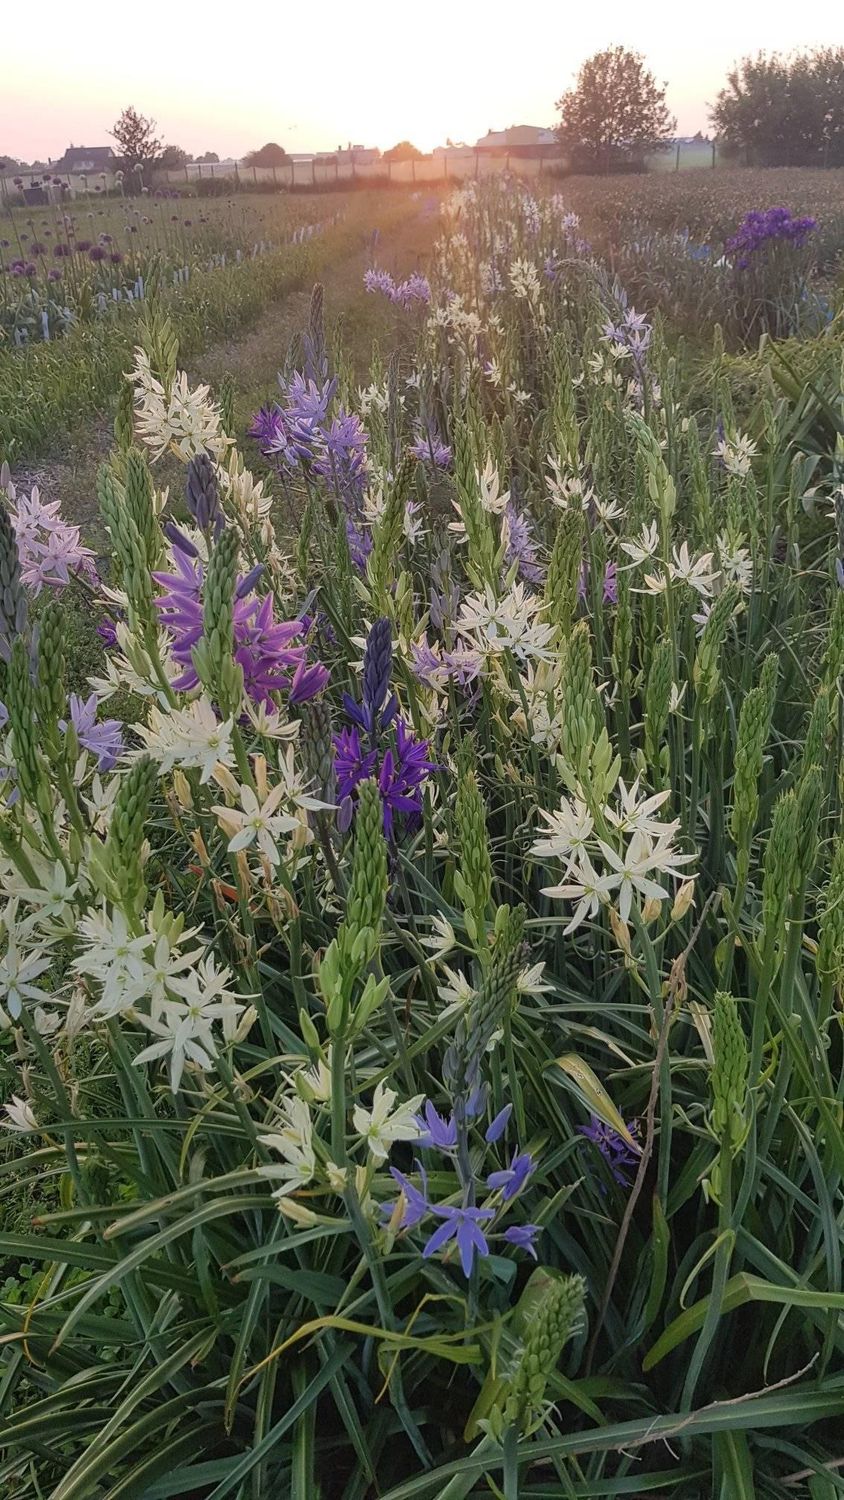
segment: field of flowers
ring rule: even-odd
[[[167,300],[148,302],[97,491],[112,556],[106,579],[54,497],[17,489],[6,469],[0,532],[1,813],[0,1089],[8,1131],[0,1187],[9,1210],[0,1296],[0,1491],[11,1500],[266,1500],[448,1500],[640,1497],[830,1500],[841,1493],[844,871],[841,681],[844,665],[844,383],[840,358],[818,389],[773,364],[753,409],[739,413],[721,341],[703,386],[591,246],[568,200],[490,181],[451,198],[431,266],[402,280],[373,263],[365,286],[395,309],[397,354],[377,355],[363,385],[327,328],[318,286],[299,350],[245,433],[235,431],[230,392],[190,387]],[[88,695],[67,693],[62,587],[84,591],[107,648]],[[802,255],[779,229],[746,256]],[[176,459],[184,484],[162,485]]]
[[[255,321],[269,304],[379,226],[386,229],[418,210],[410,200],[384,194],[322,193],[319,198],[239,195],[237,199],[194,200],[164,193],[136,199],[85,200],[77,207],[66,203],[0,212],[0,456],[16,462],[53,447],[62,436],[109,403],[137,338],[137,325],[150,299],[167,304],[185,353],[195,352],[212,339],[226,337]]]

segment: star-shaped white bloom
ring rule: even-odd
[[[311,1182],[316,1172],[316,1158],[313,1146],[313,1129],[308,1103],[296,1094],[282,1101],[276,1129],[259,1137],[260,1142],[283,1157],[282,1164],[263,1166],[259,1169],[262,1175],[271,1179],[281,1179],[281,1185],[274,1191],[273,1197],[280,1198]]]
[[[212,809],[225,833],[229,836],[228,852],[234,853],[247,849],[254,843],[262,855],[274,866],[279,864],[280,858],[277,841],[283,833],[296,831],[299,826],[299,819],[276,811],[285,795],[285,785],[279,781],[261,804],[254,790],[246,784],[238,790],[242,811],[215,804]]]
[[[374,1160],[386,1160],[393,1142],[417,1140],[423,1132],[416,1117],[424,1101],[424,1095],[419,1095],[396,1107],[398,1095],[382,1081],[375,1088],[371,1109],[356,1105],[353,1112],[353,1127],[366,1142]]]

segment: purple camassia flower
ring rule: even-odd
[[[453,1114],[447,1119],[439,1114],[430,1100],[425,1105],[424,1116],[417,1116],[416,1120],[422,1134],[418,1137],[418,1144],[443,1151],[451,1151],[457,1147],[457,1123]]]
[[[540,583],[544,580],[545,571],[538,562],[538,555],[532,539],[530,521],[524,513],[520,513],[510,501],[506,508],[505,514],[509,523],[508,540],[505,561],[508,568],[517,561],[519,575],[529,582]]]
[[[482,661],[480,654],[467,648],[457,648],[453,651],[444,651],[438,656],[426,639],[424,641],[411,643],[411,665],[415,676],[428,688],[441,688],[448,679],[463,689],[469,686],[480,676]]]
[[[817,227],[817,220],[812,216],[794,217],[786,206],[774,206],[765,211],[752,211],[748,213],[737,231],[725,244],[726,254],[739,256],[736,262],[738,269],[745,269],[750,265],[752,256],[762,249],[766,249],[777,242],[788,243],[800,249]]]
[[[407,1177],[391,1165],[390,1172],[404,1197],[405,1203],[403,1214],[399,1225],[400,1229],[409,1229],[417,1226],[430,1211],[431,1206],[427,1197],[427,1176],[420,1164],[416,1162],[422,1181],[422,1191],[414,1187]],[[392,1217],[395,1208],[394,1204],[385,1203],[381,1205],[382,1216],[387,1220]]]
[[[395,286],[392,296],[393,301],[407,310],[418,302],[424,305],[429,304],[431,299],[431,291],[428,279],[414,272],[403,281]]]
[[[534,1169],[534,1162],[529,1153],[514,1153],[509,1167],[492,1173],[487,1178],[487,1185],[492,1190],[501,1190],[503,1203],[508,1203],[520,1192]]]
[[[473,1268],[475,1253],[485,1258],[489,1253],[489,1247],[481,1227],[494,1217],[493,1209],[439,1205],[430,1205],[431,1212],[444,1221],[428,1240],[422,1252],[424,1258],[430,1258],[454,1239],[457,1246],[464,1275],[468,1278]]]
[[[417,741],[402,719],[398,717],[394,720],[395,748],[387,748],[380,757],[377,748],[364,752],[359,727],[344,728],[333,740],[339,800],[351,799],[361,781],[376,776],[382,801],[385,837],[392,840],[394,833],[394,818],[398,813],[417,818],[422,813],[422,784],[437,765],[427,760],[428,741]]]
[[[536,1236],[541,1233],[541,1226],[528,1224],[513,1226],[504,1231],[502,1238],[508,1243],[530,1254],[534,1260],[538,1259],[534,1243]]]
[[[96,717],[99,704],[96,693],[92,693],[86,700],[72,693],[69,698],[70,719],[80,745],[98,757],[97,771],[107,771],[113,768],[124,748],[123,727],[119,721],[110,719],[97,723]],[[66,733],[67,721],[60,721],[60,726]]]
[[[609,561],[606,566],[603,582],[603,602],[617,604],[617,568],[615,562]],[[578,596],[581,600],[585,599],[588,579],[588,565],[585,561],[582,565],[578,585]]]
[[[245,690],[256,703],[272,706],[272,693],[285,690],[292,705],[303,702],[321,692],[328,680],[328,670],[320,663],[307,664],[307,646],[290,644],[303,634],[302,622],[298,620],[275,622],[273,596],[252,597],[256,570],[239,581],[233,608],[235,659],[243,669]],[[165,592],[155,601],[160,618],[171,634],[173,656],[185,669],[174,685],[177,690],[188,691],[199,684],[191,651],[203,635],[202,589],[204,578],[203,568],[178,549],[175,553],[176,574],[154,573],[153,577]]]
[[[320,445],[313,461],[314,471],[334,483],[342,498],[349,502],[358,502],[365,488],[367,477],[366,443],[367,435],[357,415],[346,411],[341,407],[328,428],[322,428]]]
[[[430,284],[426,278],[417,273],[413,273],[402,282],[396,283],[390,273],[378,268],[369,268],[364,274],[364,287],[369,292],[379,292],[387,297],[390,301],[407,309],[417,303],[428,305],[431,299]]]
[[[376,268],[369,268],[364,274],[363,280],[366,291],[371,293],[380,292],[392,300],[395,292],[395,283],[392,276],[386,271]]]
[[[639,1155],[623,1137],[593,1114],[588,1125],[578,1127],[579,1132],[594,1144],[607,1162],[614,1180],[621,1186],[630,1187],[629,1169],[638,1164]],[[639,1129],[637,1121],[632,1121],[627,1127],[634,1139],[638,1138]]]
[[[346,518],[346,533],[350,556],[353,565],[359,572],[364,573],[366,566],[366,561],[372,550],[373,544],[369,531],[357,525],[350,516]]]
[[[387,729],[395,716],[397,705],[395,694],[389,694],[392,664],[392,631],[389,619],[382,617],[375,620],[369,631],[364,652],[361,703],[344,692],[342,699],[344,710],[353,723],[366,732],[372,744],[376,744],[381,731]]]
[[[431,464],[435,467],[446,469],[452,464],[452,448],[440,439],[435,432],[420,431],[414,443],[410,448],[410,453],[420,461]]]

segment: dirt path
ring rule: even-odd
[[[401,276],[418,267],[423,270],[438,229],[434,203],[421,203],[417,214],[386,236],[362,235],[360,248],[325,267],[321,276],[325,291],[326,318],[329,325],[342,316],[345,339],[357,369],[363,374],[374,338],[387,348],[394,337],[397,313],[384,299],[365,294],[362,278],[366,267],[375,262]],[[227,371],[236,379],[238,428],[242,437],[250,413],[276,392],[276,374],[292,338],[305,327],[312,288],[304,286],[266,309],[259,324],[239,337],[211,346],[187,364],[191,381],[203,381],[215,387]],[[63,515],[83,527],[83,534],[95,544],[100,538],[96,492],[96,470],[108,453],[114,440],[111,421],[100,417],[66,445],[61,454],[15,470],[11,478],[21,491],[37,485],[45,498],[60,500]]]

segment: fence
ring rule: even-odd
[[[376,185],[455,182],[511,171],[524,178],[565,173],[569,164],[566,156],[523,156],[516,152],[497,154],[471,149],[464,152],[454,151],[418,159],[391,161],[383,158],[370,162],[323,159],[293,159],[274,167],[247,167],[239,163],[200,164],[191,162],[177,169],[155,171],[153,187],[175,189],[215,178],[234,181],[241,187],[271,184],[286,190],[328,189],[335,185],[368,182]],[[668,171],[717,166],[722,160],[714,142],[678,142],[666,151],[654,154],[647,161],[648,170]],[[47,182],[37,184],[50,202],[58,196],[96,196],[115,190],[119,179],[112,173],[56,174]],[[11,176],[0,178],[0,199],[19,194],[20,189]],[[23,186],[28,189],[30,180],[24,172]]]

